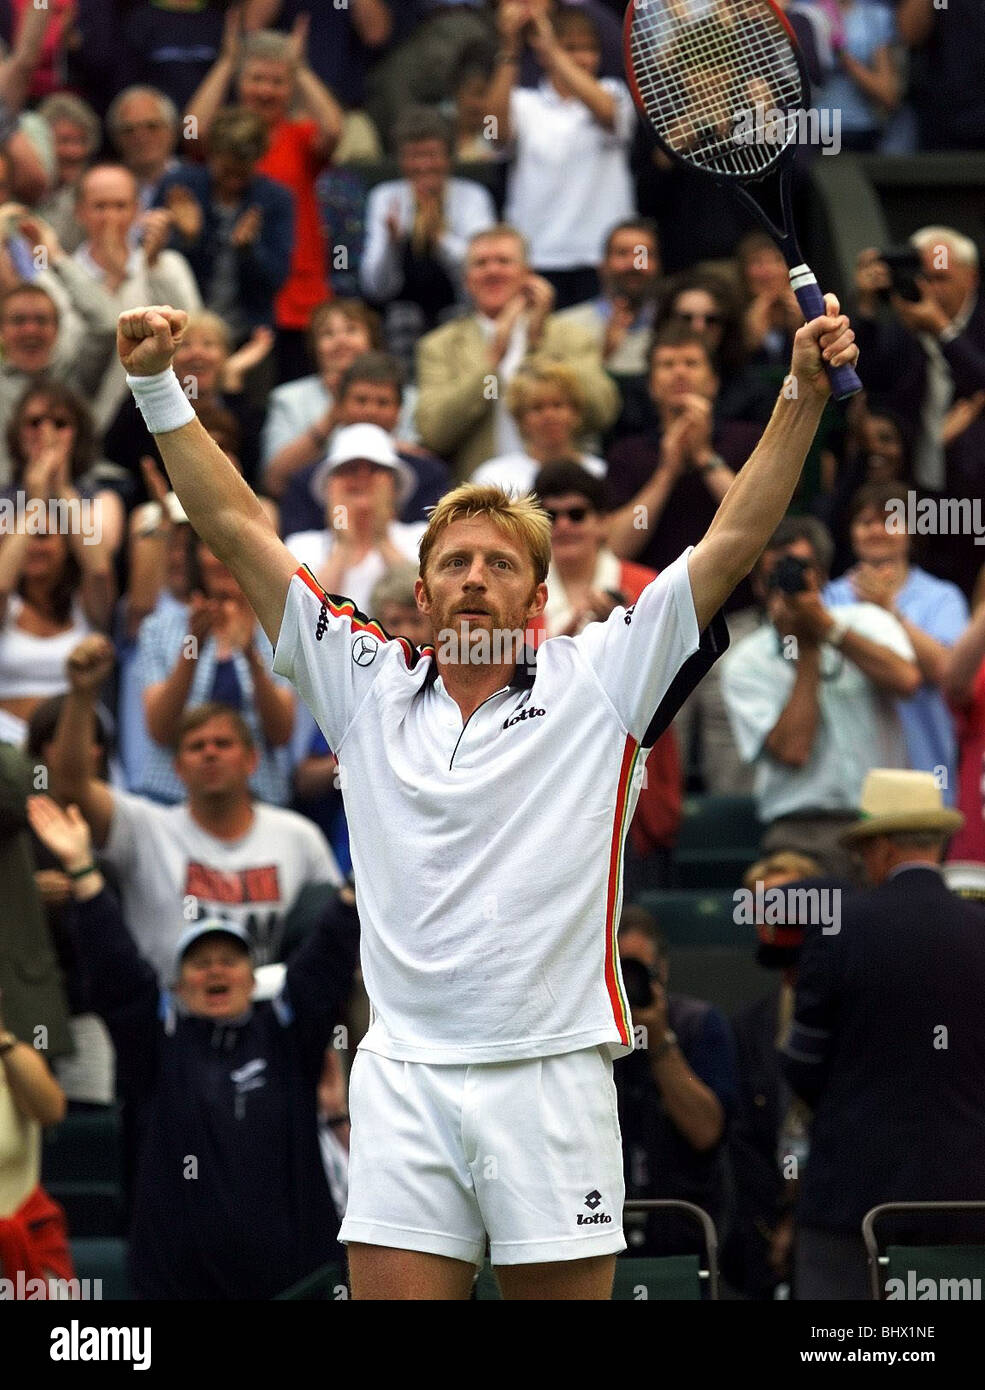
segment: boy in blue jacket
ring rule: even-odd
[[[104,1018],[117,1052],[117,1090],[135,1112],[137,1158],[130,1238],[130,1280],[137,1297],[153,1299],[269,1299],[342,1254],[336,1239],[338,1226],[319,1150],[315,1093],[333,1028],[352,987],[359,927],[351,894],[342,897],[290,959],[282,992],[272,1001],[253,1001],[254,976],[248,939],[236,924],[215,918],[193,923],[178,943],[173,990],[160,990],[154,971],[139,954],[114,898],[92,860],[91,832],[75,806],[63,812],[51,799],[41,796],[29,799],[28,814],[35,832],[59,858],[72,881],[80,958],[86,961],[93,1009]]]

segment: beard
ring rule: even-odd
[[[656,281],[652,273],[635,270],[628,270],[611,276],[609,296],[625,298],[633,309],[639,309],[653,294]]]
[[[425,597],[431,606],[432,642],[444,662],[467,665],[500,664],[519,661],[523,652],[530,608],[536,599],[536,584],[523,604],[503,611],[487,598],[475,598],[476,610],[488,613],[488,619],[478,623],[462,616],[460,610],[468,606],[468,599],[460,596],[439,608],[435,607],[426,580],[424,586]]]

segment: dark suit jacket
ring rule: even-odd
[[[250,183],[242,199],[241,212],[255,206],[262,212],[262,223],[258,236],[252,244],[240,249],[237,259],[239,301],[252,326],[273,323],[273,298],[287,279],[290,269],[295,227],[294,195],[286,188],[266,176],[257,175]],[[197,200],[203,212],[203,224],[198,238],[188,239],[175,232],[170,245],[186,257],[197,279],[202,296],[206,302],[213,275],[216,249],[219,243],[219,226],[213,205],[212,179],[207,167],[187,164],[163,177],[154,206],[165,207],[168,190],[176,184],[187,188]]]
[[[985,1199],[985,1024],[981,1002],[985,983],[985,908],[952,895],[939,874],[928,867],[902,870],[879,887],[844,898],[838,935],[810,934],[801,957],[794,1026],[784,1051],[784,1070],[791,1087],[815,1109],[810,1152],[801,1186],[798,1216],[802,1226],[858,1234],[863,1216],[873,1206],[887,1201]]]
[[[860,352],[860,375],[873,408],[880,406],[891,408],[908,425],[912,438],[918,434],[926,387],[927,358],[919,340],[905,330],[893,314],[873,319],[856,318],[853,323]],[[955,401],[985,389],[985,293],[979,292],[976,304],[965,330],[950,342],[940,345],[953,377]],[[975,496],[980,488],[981,457],[985,441],[985,424],[980,417],[946,449],[947,489],[957,495]]]

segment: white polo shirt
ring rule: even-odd
[[[661,573],[630,610],[617,608],[606,624],[592,624],[576,638],[553,638],[540,646],[534,668],[521,663],[512,682],[486,700],[463,726],[460,708],[445,690],[430,647],[419,651],[404,639],[391,639],[347,600],[325,594],[303,568],[291,583],[275,657],[275,670],[294,681],[340,761],[362,933],[362,966],[373,1017],[361,1047],[394,1059],[454,1064],[519,1060],[607,1044],[614,1055],[632,1047],[631,1022],[620,975],[615,939],[622,898],[622,845],[640,790],[634,771],[699,679],[728,644],[720,618],[699,638],[685,555]]]
[[[558,270],[597,265],[603,256],[605,239],[611,227],[636,213],[628,153],[636,122],[634,102],[624,82],[604,77],[599,82],[616,100],[615,129],[607,130],[580,99],[561,97],[547,78],[535,89],[517,88],[511,93],[509,114],[515,152],[503,219],[522,232],[529,242],[531,265],[539,270]]]

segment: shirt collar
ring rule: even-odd
[[[512,690],[524,690],[533,688],[536,675],[537,652],[535,648],[526,646],[506,688]],[[433,649],[423,649],[430,652],[430,662],[425,679],[425,688],[432,686],[440,675]]]
[[[907,861],[895,866],[886,876],[886,881],[904,872],[915,870],[926,870],[932,872],[940,878],[943,878],[941,866],[924,861]]]

